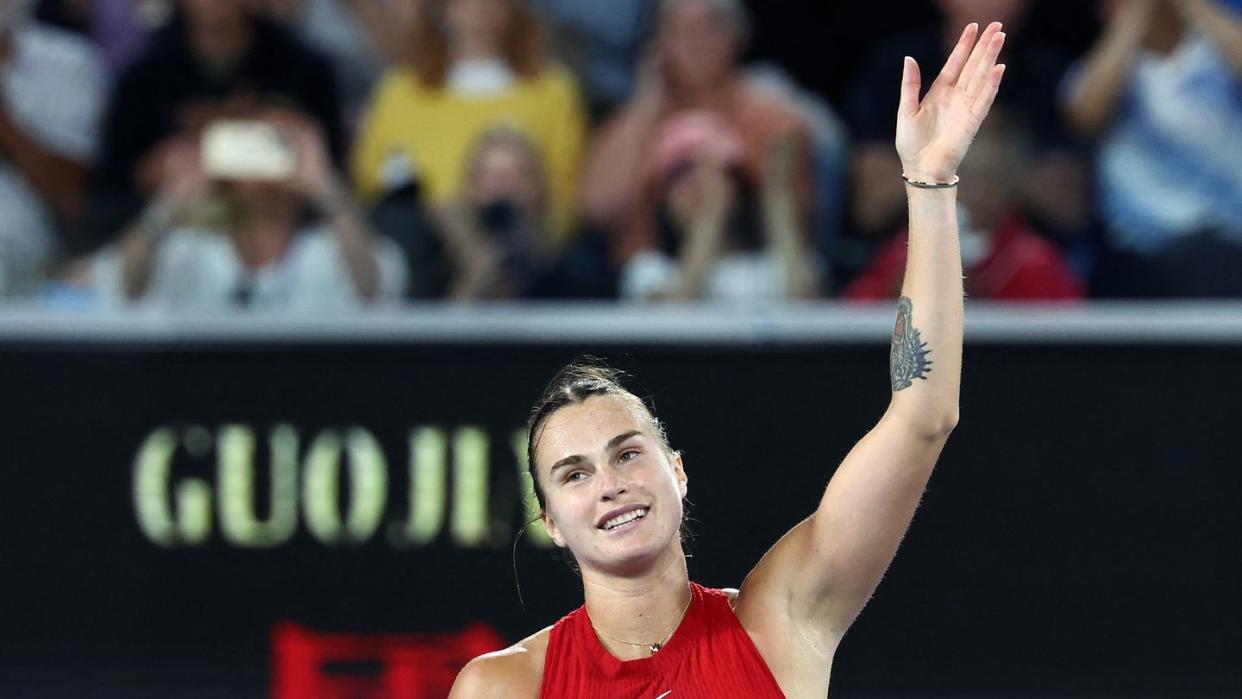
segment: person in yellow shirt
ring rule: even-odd
[[[481,135],[500,124],[520,131],[535,144],[546,167],[549,180],[549,214],[559,243],[569,237],[586,121],[577,85],[569,71],[549,60],[544,53],[535,16],[524,4],[515,0],[425,0],[417,17],[411,65],[391,69],[378,87],[357,136],[350,168],[363,201],[374,203],[389,189],[416,177],[432,205],[452,200],[461,184],[469,151]]]

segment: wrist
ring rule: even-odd
[[[180,207],[173,201],[165,197],[156,197],[144,208],[137,222],[137,226],[145,239],[154,241],[159,239],[171,229],[178,219]]]
[[[933,190],[939,190],[954,189],[958,186],[960,179],[955,175],[930,175],[912,174],[908,172],[903,172],[901,177],[907,188]]]
[[[316,188],[311,195],[311,201],[316,210],[325,217],[331,218],[346,212],[352,208],[352,198],[344,184],[335,178],[331,178],[321,186]]]
[[[922,182],[949,182],[956,179],[956,169],[942,166],[908,166],[903,163],[901,174],[905,179]]]

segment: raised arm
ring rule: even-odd
[[[167,234],[180,222],[186,212],[199,205],[209,193],[209,182],[201,167],[198,140],[187,136],[178,136],[164,145],[159,155],[160,186],[155,195],[139,217],[125,228],[118,240],[117,249],[120,255],[122,288],[126,301],[137,301],[147,293],[159,247]]]
[[[891,402],[878,424],[855,446],[836,470],[815,513],[792,530],[761,562],[740,592],[744,599],[755,583],[768,598],[789,606],[767,611],[787,614],[790,620],[831,648],[866,603],[893,558],[948,435],[957,423],[962,340],[963,290],[956,216],[956,191],[953,187],[929,188],[907,185],[910,220],[910,250],[891,348]],[[906,58],[898,117],[897,148],[908,180],[927,183],[956,182],[956,170],[995,96],[1004,68],[994,63],[1004,41],[999,24],[990,25],[976,43],[977,25],[969,25],[928,94],[921,101],[919,68],[912,58]]]
[[[1235,78],[1242,80],[1242,20],[1237,11],[1228,8],[1216,0],[1174,0],[1175,5],[1188,25],[1205,35],[1217,45],[1233,69]]]
[[[1096,135],[1108,125],[1123,95],[1125,87],[1151,24],[1154,10],[1154,0],[1135,0],[1121,5],[1107,21],[1104,32],[1086,57],[1080,75],[1064,108],[1067,121],[1072,128],[1082,136],[1091,137]]]
[[[355,202],[349,188],[335,171],[328,154],[326,141],[319,128],[309,119],[297,113],[274,111],[269,117],[291,143],[295,153],[296,166],[288,185],[315,208],[335,235],[351,278],[360,299],[364,302],[375,302],[381,293],[380,267],[375,254],[376,237],[364,215]]]

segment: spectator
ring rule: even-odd
[[[1103,35],[1067,81],[1065,111],[1078,132],[1098,139],[1096,176],[1109,251],[1102,262],[1097,279],[1099,293],[1112,296],[1242,296],[1242,94],[1242,14],[1210,0],[1108,0],[1099,4],[1107,23]]]
[[[354,15],[356,23],[363,28],[370,37],[372,43],[386,65],[396,65],[412,60],[412,43],[409,37],[415,29],[417,20],[428,0],[336,0],[349,5]]]
[[[634,69],[649,34],[657,0],[609,0],[605,2],[583,2],[579,0],[531,0],[532,5],[552,28],[558,54],[572,67],[582,82],[590,113],[597,118],[611,113],[630,95],[634,86]]]
[[[973,299],[1005,301],[1059,301],[1081,299],[1085,288],[1059,248],[1032,227],[1020,211],[1019,181],[1012,173],[1026,171],[1031,139],[1019,123],[994,106],[977,135],[968,156],[959,169],[959,176],[965,184],[958,195],[960,243],[967,295]],[[908,247],[908,232],[904,229],[883,246],[865,271],[853,280],[842,296],[854,300],[896,299],[899,295],[905,271]]]
[[[310,116],[325,133],[334,162],[341,162],[342,144],[338,94],[329,62],[280,26],[255,11],[251,0],[179,0],[175,16],[152,40],[147,52],[122,75],[113,95],[104,130],[104,152],[92,202],[92,229],[89,244],[98,245],[109,239],[141,208],[143,199],[155,190],[164,167],[163,161],[174,146],[196,135],[203,125],[231,112],[251,110],[262,102],[281,102]]]
[[[38,22],[28,14],[29,3],[8,1],[0,5],[0,234],[0,296],[25,296],[35,293],[62,239],[58,231],[76,225],[89,181],[89,168],[95,156],[97,124],[103,105],[103,74],[99,57],[85,37]]]
[[[585,121],[575,83],[569,71],[550,62],[543,53],[535,16],[518,0],[427,0],[417,21],[412,68],[393,69],[381,82],[361,129],[352,158],[353,174],[365,201],[374,202],[409,171],[415,172],[430,202],[441,205],[451,199],[462,181],[469,150],[481,135],[497,125],[506,124],[522,130],[537,147],[548,174],[548,203],[553,228],[562,242],[568,235]]]
[[[126,231],[118,243],[99,254],[92,264],[93,283],[104,303],[133,302],[179,310],[212,310],[244,308],[302,311],[334,311],[401,297],[406,273],[396,245],[371,233],[342,180],[334,173],[320,129],[307,117],[284,111],[265,111],[258,123],[273,126],[291,151],[291,172],[271,177],[207,174],[197,141],[187,134],[169,147],[157,195],[141,216]]]
[[[517,130],[499,126],[483,135],[467,159],[466,175],[458,199],[441,208],[441,226],[455,270],[449,297],[459,300],[500,299],[521,298],[529,294],[547,265],[555,239],[548,229],[547,186],[542,164],[535,146]]]
[[[874,240],[893,231],[906,217],[906,198],[894,145],[895,125],[890,112],[898,101],[903,56],[913,56],[921,66],[940,65],[968,23],[1003,22],[1007,38],[1001,61],[1008,66],[996,104],[1024,125],[1034,137],[1032,160],[1021,176],[1007,175],[1019,183],[1017,203],[1027,217],[1038,223],[1041,230],[1062,241],[1083,242],[1090,236],[1089,168],[1062,122],[1057,107],[1057,87],[1069,62],[1063,55],[1024,32],[1024,24],[1035,3],[1025,0],[936,0],[942,16],[940,23],[883,43],[874,51],[847,98],[846,112],[855,141],[851,162],[850,227],[856,237]],[[935,71],[922,71],[925,90],[936,76]]]
[[[657,244],[636,253],[621,271],[620,296],[633,300],[684,300],[705,299],[744,303],[767,302],[808,297],[816,293],[816,269],[798,221],[792,186],[797,146],[792,135],[772,143],[761,197],[757,195],[744,170],[745,146],[741,136],[722,118],[708,111],[693,111],[672,116],[656,141],[648,189],[651,206],[645,208],[656,211]]]
[[[651,245],[653,212],[642,207],[650,202],[641,197],[644,180],[634,174],[650,172],[655,140],[669,117],[685,110],[708,110],[725,120],[741,141],[740,168],[753,188],[764,182],[764,162],[774,141],[793,134],[797,151],[793,183],[799,212],[804,218],[809,209],[810,187],[806,124],[796,106],[776,90],[758,86],[740,71],[739,60],[748,36],[748,19],[739,0],[663,0],[658,11],[656,41],[640,70],[639,85],[629,103],[604,127],[594,143],[583,182],[583,210],[591,225],[618,233],[617,259],[625,260],[636,251]]]

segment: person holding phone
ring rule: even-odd
[[[454,272],[448,295],[451,300],[466,301],[512,299],[528,297],[547,269],[556,240],[549,227],[548,186],[544,167],[536,146],[517,129],[498,127],[485,133],[472,148],[460,192],[455,200],[437,209],[439,226]]]
[[[616,373],[596,366],[571,365],[554,377],[532,410],[528,424],[527,462],[542,522],[554,543],[572,553],[581,574],[585,603],[553,625],[505,649],[476,658],[460,672],[449,698],[651,697],[671,699],[825,697],[836,651],[891,563],[942,450],[958,421],[964,306],[956,204],[959,167],[999,88],[1005,67],[995,62],[1005,40],[999,22],[981,29],[968,24],[930,90],[920,99],[920,66],[905,58],[895,143],[903,167],[891,175],[906,182],[910,222],[910,253],[890,351],[891,404],[877,423],[836,468],[814,512],[795,524],[754,566],[738,590],[709,588],[691,581],[680,534],[691,471],[648,405],[620,385]],[[751,477],[757,488],[774,476],[757,470]],[[785,514],[746,511],[747,518]]]
[[[92,268],[93,282],[103,299],[189,310],[244,308],[283,310],[342,310],[399,298],[405,286],[405,266],[394,244],[373,234],[340,177],[333,170],[322,135],[311,120],[294,112],[268,109],[251,119],[216,122],[197,140],[186,137],[169,148],[155,198],[115,244],[96,257]]]

